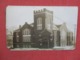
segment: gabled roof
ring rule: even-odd
[[[66,24],[67,23],[63,23],[58,25],[54,24],[53,26],[53,30],[58,30],[63,29],[67,31],[68,30]]]
[[[66,23],[62,23],[64,24],[57,25],[55,26],[59,29],[65,29],[63,30],[68,31],[68,29],[66,25]]]
[[[26,28],[31,29],[33,27],[31,26],[26,22],[25,23],[22,27],[20,25],[19,29],[16,30],[15,31],[15,32],[19,32],[21,28],[22,31],[23,30]]]
[[[26,28],[32,29],[30,28],[32,28],[26,21],[25,23],[20,29],[22,30]]]

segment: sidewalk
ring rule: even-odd
[[[63,46],[61,47],[57,46],[52,49],[57,50],[72,50],[76,48],[73,46]]]
[[[45,48],[47,49],[41,48],[17,48],[11,49],[12,51],[19,50],[21,51],[26,50],[71,50],[75,49],[74,46],[66,46],[62,47],[58,46],[56,46],[52,48]]]

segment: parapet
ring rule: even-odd
[[[35,11],[37,10],[34,10],[34,14],[46,12],[53,13],[53,11],[50,11],[45,8],[43,9]]]

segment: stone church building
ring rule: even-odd
[[[60,25],[56,25],[52,22],[54,22],[53,17],[54,14],[53,11],[50,11],[44,8],[43,10],[35,11],[34,12],[34,23],[30,24],[29,24],[26,22],[23,26],[19,26],[19,29],[15,30],[13,34],[13,48],[52,48],[58,46],[58,47],[62,46],[60,47],[64,46],[63,47],[67,46],[72,45],[73,38],[72,40],[73,36],[73,33],[70,34],[67,27],[65,23],[64,23]]]

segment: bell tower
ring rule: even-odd
[[[31,46],[38,47],[44,47],[45,49],[45,47],[49,48],[51,43],[53,44],[53,42],[49,40],[52,38],[50,37],[52,33],[53,29],[53,11],[50,11],[44,8],[44,9],[36,11],[34,11],[34,31],[33,29],[34,33],[30,36],[32,36],[33,45]]]
[[[43,10],[34,11],[34,29],[37,31],[41,31],[45,29],[48,29],[46,30],[51,31],[53,27],[53,11],[50,11],[44,8]]]

